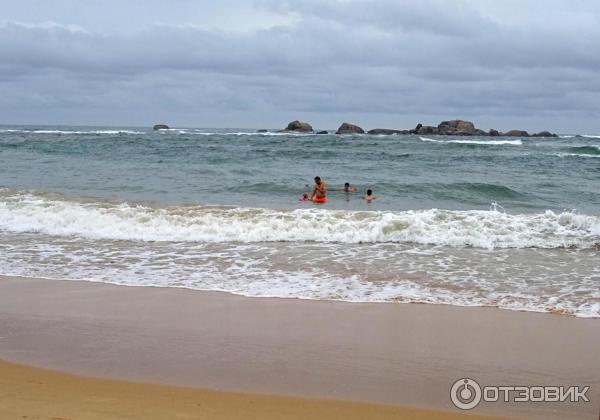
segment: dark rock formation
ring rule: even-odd
[[[533,134],[532,133],[532,137],[558,137],[558,135],[551,133],[548,131],[541,131],[541,132]]]
[[[411,135],[412,134],[418,134],[419,131],[423,125],[420,123],[418,123],[416,127],[414,128],[416,129],[410,130]]]
[[[266,133],[269,131],[266,129],[261,129],[257,130],[257,133]]]
[[[529,137],[529,133],[527,131],[521,130],[511,130],[502,134],[503,136],[516,137]]]
[[[316,134],[321,135],[329,134],[329,132],[325,130],[321,131],[316,132]]]
[[[367,133],[373,135],[384,135],[403,134],[409,134],[410,132],[406,130],[385,129],[377,128],[379,129],[373,129],[368,131]]]
[[[351,124],[343,122],[336,132],[336,134],[365,134],[364,130],[361,127]]]
[[[490,129],[488,135],[491,136],[499,136],[500,134],[500,132],[499,131],[494,129]]]
[[[153,126],[153,130],[158,130],[169,129],[169,126],[165,124],[157,124]]]
[[[450,121],[442,121],[438,126],[438,130],[439,134],[452,135],[474,135],[476,130],[474,125],[471,121],[457,120],[452,120]]]
[[[313,130],[312,126],[310,124],[296,120],[291,122],[290,122],[286,128],[285,131],[307,132],[312,132]]]
[[[427,135],[438,134],[439,132],[438,128],[437,127],[429,126],[422,126],[417,130],[416,134]]]

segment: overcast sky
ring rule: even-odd
[[[549,130],[561,132],[600,133],[600,3],[596,0],[502,0],[412,0],[338,0],[322,1],[236,0],[224,2],[183,0],[23,0],[3,2],[0,18],[0,124],[71,124],[137,126],[163,122],[176,126],[271,128],[283,127],[292,119],[306,120],[318,128],[335,128],[344,120],[369,128],[412,128],[418,122],[437,125],[440,120],[458,118],[473,120],[479,128]]]

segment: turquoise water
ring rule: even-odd
[[[370,301],[420,302],[496,306],[508,309],[563,312],[580,316],[600,316],[600,189],[600,136],[545,138],[301,135],[277,133],[258,134],[244,129],[177,129],[159,132],[144,128],[68,127],[5,127],[0,127],[0,274],[7,274],[226,291],[247,295]],[[328,183],[330,191],[326,206],[298,201],[299,195],[312,189],[312,180],[317,174]],[[334,191],[348,181],[359,189],[357,195]],[[368,187],[378,198],[369,204],[360,198]]]

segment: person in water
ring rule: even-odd
[[[315,183],[315,187],[312,195],[311,200],[316,203],[326,203],[327,200],[326,195],[327,191],[326,190],[326,183],[318,176],[317,175],[314,179]]]
[[[303,194],[299,199],[299,201],[303,202],[306,201],[310,201],[310,198],[308,193],[303,193]]]
[[[373,193],[371,189],[368,189],[366,194],[367,195],[363,196],[363,199],[369,202],[377,198],[373,195]]]
[[[357,188],[352,186],[347,182],[346,181],[343,188],[337,190],[347,193],[354,193],[358,191],[358,189]]]

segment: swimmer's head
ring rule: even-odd
[[[350,186],[350,185],[347,181],[344,185],[344,190],[347,191],[349,190]]]
[[[368,196],[372,195],[372,191],[373,190],[369,189],[368,188],[367,193]]]
[[[315,183],[318,185],[320,185],[321,181],[321,178],[318,176],[317,175],[314,179]]]
[[[309,197],[308,193],[303,193],[302,197],[303,197],[304,200],[307,200]]]

